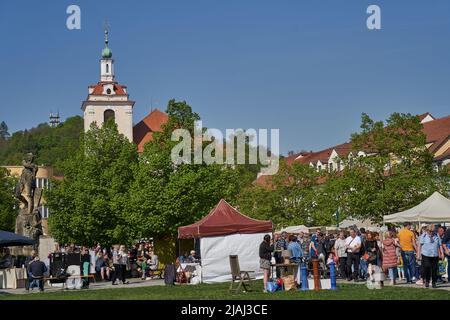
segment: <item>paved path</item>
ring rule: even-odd
[[[91,282],[88,289],[81,289],[84,290],[113,289],[118,288],[132,288],[154,286],[164,286],[164,279],[144,280],[134,278],[129,280],[130,284],[124,284],[112,285],[111,281],[105,282],[101,281],[95,282]],[[5,294],[30,294],[23,288],[18,289],[0,289],[0,295]],[[63,290],[61,286],[56,286],[50,287],[46,285],[45,288],[45,292],[57,292]],[[34,290],[29,292],[35,293],[33,292],[39,292],[38,288],[34,288]],[[66,291],[71,291],[68,289],[63,289]]]

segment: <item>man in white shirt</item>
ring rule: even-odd
[[[346,238],[345,242],[347,255],[347,266],[348,276],[347,280],[350,281],[353,279],[356,283],[358,281],[359,269],[360,260],[361,238],[356,235],[356,231],[354,229],[350,229],[350,236]],[[351,275],[352,265],[353,267],[353,276],[351,279]]]
[[[337,256],[339,265],[339,275],[342,279],[346,279],[349,277],[347,269],[347,253],[345,231],[340,231],[338,239],[336,239],[334,247],[335,247],[335,252]]]

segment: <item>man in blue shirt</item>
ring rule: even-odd
[[[434,226],[430,225],[427,229],[427,231],[422,234],[419,239],[421,247],[422,261],[422,268],[424,280],[424,284],[427,289],[431,280],[433,289],[437,287],[436,283],[438,276],[438,266],[439,258],[443,256],[442,253],[442,243],[440,238],[434,231]]]
[[[313,258],[317,258],[318,256],[318,237],[321,232],[321,230],[319,227],[316,231],[316,233],[311,236],[310,249],[310,257]]]
[[[299,262],[300,258],[303,256],[303,252],[301,246],[297,241],[297,239],[294,235],[290,235],[289,238],[289,242],[287,248],[291,253],[291,260],[293,260],[295,262]]]

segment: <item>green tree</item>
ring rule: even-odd
[[[136,146],[123,135],[118,133],[117,126],[113,121],[109,121],[99,128],[94,125],[85,135],[79,148],[73,155],[69,154],[66,160],[61,162],[61,166],[64,171],[64,179],[60,181],[53,181],[52,189],[48,193],[47,198],[50,211],[49,224],[51,234],[59,241],[64,243],[73,242],[83,245],[92,245],[98,241],[104,245],[115,243],[130,243],[133,239],[130,230],[134,227],[127,225],[128,218],[126,209],[128,200],[128,192],[133,179],[133,168],[137,162],[137,155]]]
[[[321,216],[316,214],[315,203],[316,192],[319,187],[318,182],[320,175],[316,170],[308,165],[297,163],[291,165],[281,162],[279,173],[266,179],[266,185],[255,184],[242,191],[239,197],[239,205],[242,211],[248,213],[255,218],[273,221],[275,226],[279,228],[285,226],[299,224],[313,225],[322,222]]]
[[[12,134],[10,138],[6,140],[0,139],[0,164],[5,165],[20,165],[24,154],[31,152],[36,155],[36,162],[40,165],[46,165],[53,166],[55,170],[55,174],[63,174],[62,170],[59,163],[66,158],[68,154],[75,153],[79,146],[80,137],[83,131],[83,119],[78,116],[68,118],[68,119],[55,128],[51,128],[47,123],[40,124],[36,127],[29,130],[18,131]]]
[[[8,171],[4,168],[0,168],[0,230],[10,231],[13,232],[15,228],[15,221],[17,214],[18,203],[14,196],[14,188],[16,181],[13,177],[9,176]]]
[[[9,138],[10,136],[9,132],[8,131],[8,127],[7,125],[3,120],[0,124],[0,139],[5,140]]]
[[[366,114],[362,115],[361,133],[352,134],[353,156],[348,159],[341,159],[346,168],[341,173],[330,175],[326,184],[323,189],[318,202],[321,210],[329,214],[339,207],[344,216],[351,216],[357,218],[369,218],[378,222],[382,220],[383,215],[391,214],[411,207],[422,201],[434,191],[439,191],[445,194],[449,191],[449,181],[448,171],[436,171],[433,165],[433,156],[425,146],[426,140],[419,118],[408,114],[393,113],[385,123],[381,121],[375,122]],[[357,156],[359,151],[365,151],[365,156]]]
[[[171,136],[174,129],[184,128],[193,133],[194,122],[201,119],[186,102],[178,102],[172,100],[168,102],[167,112],[170,118],[162,133],[155,133],[152,141],[147,143],[135,169],[135,178],[130,190],[130,206],[129,224],[139,226],[134,236],[139,237],[153,236],[160,237],[175,235],[179,226],[189,224],[199,219],[208,213],[218,202],[222,197],[233,203],[243,184],[251,182],[255,177],[242,179],[242,172],[235,168],[230,166],[215,164],[211,165],[201,164],[173,164],[171,158],[171,150],[179,142],[171,141]],[[191,145],[193,142],[193,135],[191,135]]]

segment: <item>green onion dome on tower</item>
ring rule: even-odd
[[[108,59],[112,58],[112,52],[110,48],[108,46],[108,30],[105,30],[105,47],[102,51],[102,58],[104,59]]]

